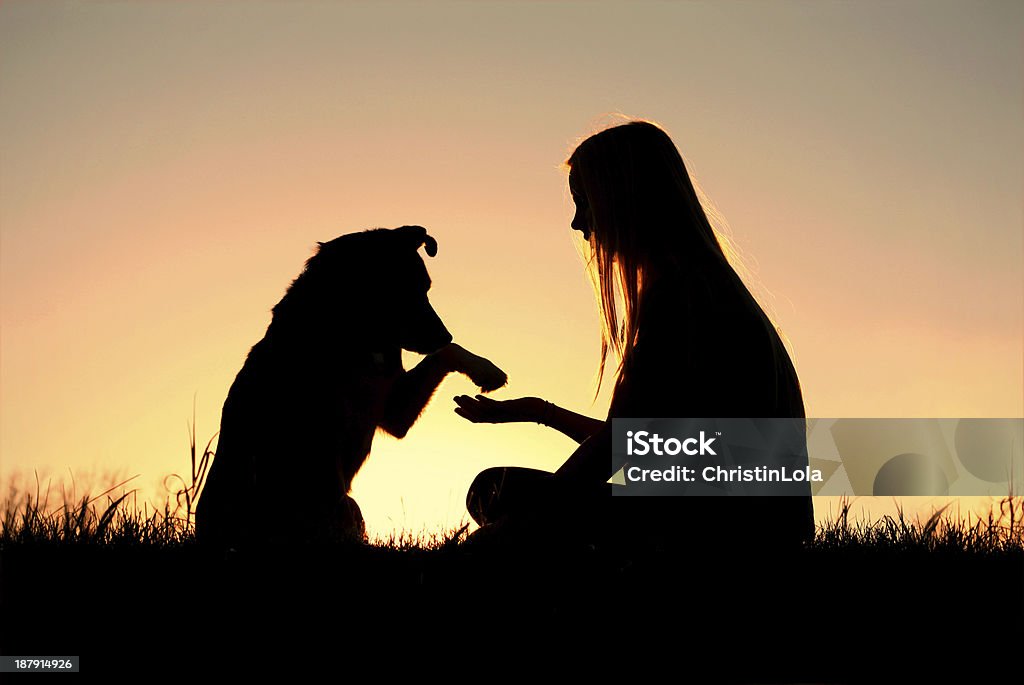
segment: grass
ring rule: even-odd
[[[925,520],[906,518],[901,506],[896,517],[886,515],[875,521],[850,520],[851,507],[848,499],[843,501],[836,517],[825,522],[817,528],[812,550],[844,550],[859,549],[893,551],[920,551],[933,553],[994,554],[1020,554],[1024,548],[1024,498],[1008,495],[991,508],[986,517],[964,518],[955,519],[947,513],[948,505],[935,511]]]
[[[172,494],[160,510],[141,505],[124,478],[97,494],[54,493],[37,481],[34,490],[10,488],[0,507],[0,614],[19,618],[0,622],[0,654],[91,654],[95,665],[106,651],[111,671],[120,669],[127,653],[162,659],[166,644],[216,644],[224,633],[291,642],[303,650],[321,642],[324,649],[338,650],[339,638],[413,636],[418,640],[465,634],[478,646],[528,638],[560,645],[565,635],[586,635],[599,642],[621,627],[659,625],[667,616],[688,618],[667,631],[636,631],[645,640],[690,640],[691,649],[730,672],[757,664],[748,674],[824,682],[848,682],[839,675],[870,673],[871,649],[849,650],[849,644],[883,625],[966,626],[985,631],[987,644],[1018,640],[1024,620],[1024,499],[1008,495],[981,518],[955,518],[943,509],[920,521],[899,513],[873,521],[854,520],[850,500],[843,501],[836,516],[818,527],[814,541],[793,558],[745,554],[747,532],[737,529],[734,550],[710,556],[657,556],[627,559],[578,549],[570,554],[509,557],[465,548],[468,526],[461,525],[439,535],[404,532],[368,543],[322,548],[269,549],[231,556],[208,552],[194,542],[194,507],[213,454],[190,441],[190,472],[165,479]],[[903,655],[926,654],[933,646],[908,647],[912,634],[900,633]],[[805,617],[782,632],[777,629],[782,618]],[[127,623],[154,624],[145,630],[126,630]]]
[[[51,492],[37,490],[33,493],[10,490],[1,507],[0,546],[48,543],[168,547],[194,544],[194,498],[183,489],[160,510],[138,507],[133,490],[116,497],[109,493],[124,487],[125,480],[94,496],[87,495],[73,501],[65,497],[59,504],[51,505]],[[993,506],[986,517],[953,519],[943,507],[924,520],[906,518],[901,509],[897,516],[885,516],[875,521],[852,520],[849,500],[842,503],[836,516],[818,526],[811,550],[873,549],[978,554],[1021,553],[1024,548],[1024,498],[1008,496]],[[465,538],[468,531],[467,523],[442,534],[399,532],[370,542],[370,546],[402,551],[438,551],[452,549]]]
[[[35,492],[17,491],[12,485],[0,507],[0,552],[13,546],[44,544],[166,548],[195,545],[195,506],[213,458],[212,437],[200,453],[193,431],[189,435],[189,478],[174,473],[164,480],[172,494],[161,511],[138,505],[135,490],[122,490],[131,479],[119,481],[95,496],[87,495],[77,499],[62,490],[59,504],[52,505],[49,485],[42,491],[37,473]],[[875,521],[853,520],[850,500],[843,500],[836,516],[818,525],[810,551],[858,550],[936,552],[974,554],[1024,554],[1024,499],[1010,495],[993,506],[985,517],[952,518],[943,507],[924,520],[907,518],[900,507],[897,516],[885,516]],[[394,551],[442,551],[456,549],[467,536],[468,523],[441,534],[403,531],[372,541],[369,546]],[[120,490],[123,494],[116,498],[111,493]]]
[[[59,503],[53,504],[50,489],[22,493],[11,487],[6,497],[0,504],[0,551],[13,546],[47,544],[169,548],[195,545],[194,499],[182,490],[166,501],[162,509],[150,509],[147,503],[139,507],[134,489],[125,493],[121,490],[128,481],[121,481],[96,495],[86,495],[74,501],[65,493]],[[367,546],[400,551],[432,551],[450,549],[466,537],[470,525],[466,524],[443,534],[425,532],[418,535],[404,530],[371,540]],[[119,496],[110,495],[115,491],[122,491]]]
[[[194,440],[191,444],[191,472],[188,482],[177,473],[167,477],[166,482],[176,481],[179,485],[160,510],[138,507],[135,490],[124,492],[123,488],[131,479],[118,482],[96,495],[87,495],[75,499],[63,491],[60,503],[53,505],[49,486],[42,491],[37,475],[35,492],[20,492],[11,487],[0,506],[0,551],[13,545],[52,544],[89,545],[163,548],[194,545],[194,507],[212,456],[209,445],[198,455]],[[971,554],[1021,554],[1024,550],[1024,498],[1009,495],[991,508],[986,517],[953,519],[943,507],[924,520],[908,519],[900,508],[896,517],[886,516],[874,521],[851,519],[851,501],[843,499],[836,516],[818,526],[810,551],[865,550],[941,552]],[[370,547],[399,551],[442,551],[455,549],[467,537],[469,525],[465,523],[442,534],[400,532],[370,541]],[[123,492],[116,498],[111,492]]]
[[[161,510],[150,511],[147,503],[140,511],[134,490],[122,491],[132,478],[117,482],[95,496],[89,494],[77,499],[62,490],[61,503],[51,508],[50,485],[42,492],[37,473],[35,493],[19,492],[12,485],[0,506],[0,552],[14,545],[61,544],[162,548],[194,545],[195,506],[215,455],[212,449],[215,433],[201,450],[196,440],[194,416],[188,428],[189,448],[189,471],[186,478],[175,472],[164,479],[165,488],[172,493]],[[851,500],[844,498],[835,517],[818,526],[810,551],[860,550],[938,552],[987,555],[1024,553],[1024,498],[1010,494],[990,509],[986,518],[952,518],[943,507],[924,521],[907,519],[900,507],[896,517],[886,516],[876,521],[851,520]],[[372,540],[369,546],[384,550],[426,552],[456,550],[468,534],[469,523],[440,534],[428,533],[418,535],[403,531]],[[123,494],[115,498],[110,493],[121,489]]]

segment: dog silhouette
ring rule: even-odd
[[[466,374],[485,392],[501,387],[508,379],[497,366],[457,345],[428,300],[430,278],[418,250],[422,245],[429,256],[437,255],[437,243],[422,226],[405,226],[393,229],[378,228],[342,236],[320,245],[274,310],[265,336],[253,347],[231,387],[223,407],[218,447],[196,510],[196,538],[202,543],[228,548],[258,543],[327,543],[350,539],[365,540],[365,526],[359,506],[349,495],[351,483],[368,456],[376,429],[404,438],[445,376],[454,371]],[[427,355],[416,367],[407,371],[402,366],[401,349]]]

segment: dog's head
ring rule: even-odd
[[[396,229],[375,229],[342,236],[320,245],[317,253],[309,259],[303,272],[274,311],[274,316],[294,306],[314,315],[332,330],[341,335],[364,341],[374,347],[398,347],[422,354],[432,353],[451,341],[452,337],[431,305],[428,297],[431,281],[418,250],[422,245],[430,257],[437,254],[437,243],[422,226],[404,226]]]

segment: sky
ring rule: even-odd
[[[5,2],[0,5],[0,475],[27,483],[72,478],[81,490],[122,476],[155,502],[166,474],[188,472],[188,423],[202,444],[214,436],[228,386],[269,323],[270,311],[318,242],[365,228],[421,224],[439,240],[439,254],[428,261],[434,305],[459,343],[501,365],[511,379],[497,398],[533,395],[602,419],[609,393],[594,398],[600,327],[594,296],[569,225],[573,210],[561,164],[579,141],[624,114],[656,121],[672,135],[696,180],[725,219],[750,271],[749,284],[788,339],[810,417],[1019,417],[1024,415],[1024,120],[1022,114],[1024,7],[1012,2],[766,2],[337,2],[97,2]],[[404,441],[380,435],[353,488],[372,535],[445,531],[466,521],[465,492],[477,471],[499,464],[555,469],[576,445],[537,425],[475,426],[454,414],[453,395],[476,392],[467,378],[450,376]]]

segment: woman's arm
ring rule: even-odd
[[[458,414],[475,423],[535,422],[553,428],[580,444],[604,426],[604,422],[568,410],[536,397],[528,397],[502,401],[492,399],[477,395],[474,399],[467,396],[458,396],[453,399],[459,406],[454,410]]]
[[[538,422],[554,429],[569,437],[578,443],[584,442],[596,433],[604,426],[605,422],[580,414],[571,411],[543,400],[545,408]]]
[[[612,454],[612,422],[601,422],[600,428],[581,444],[577,449],[555,473],[555,478],[569,485],[587,487],[607,482],[622,465],[613,463]]]

